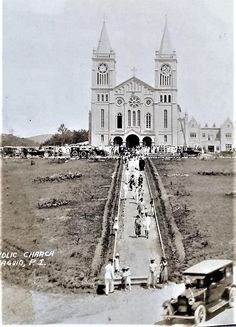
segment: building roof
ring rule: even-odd
[[[150,85],[146,83],[134,76],[130,78],[129,79],[124,81],[116,86],[115,87],[114,89],[117,89],[125,84],[126,84],[132,81],[139,83],[150,89],[152,91],[156,90]]]
[[[172,46],[168,29],[167,22],[167,17],[166,17],[164,30],[163,34],[159,51],[160,54],[171,54],[173,51]]]
[[[232,261],[231,260],[215,259],[216,260],[210,259],[212,260],[205,260],[189,268],[182,273],[185,275],[192,275],[190,274],[197,275],[203,275],[208,274],[226,266],[232,263]]]
[[[104,20],[103,24],[100,37],[98,44],[97,51],[99,53],[108,53],[112,50],[109,39],[106,27],[106,24]]]

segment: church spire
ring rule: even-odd
[[[98,44],[97,51],[99,53],[108,53],[112,50],[109,39],[107,31],[106,26],[105,20],[104,20],[100,37]]]
[[[170,39],[167,23],[167,14],[165,17],[165,25],[163,34],[159,51],[160,54],[171,54],[173,51]]]

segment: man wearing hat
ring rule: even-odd
[[[147,282],[148,288],[150,288],[151,284],[153,288],[155,288],[157,280],[157,269],[158,267],[156,263],[155,264],[155,259],[151,259],[150,261],[149,268],[148,284]]]
[[[105,294],[107,295],[114,292],[114,273],[113,260],[111,259],[109,259],[109,261],[107,265],[105,267]]]

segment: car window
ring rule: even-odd
[[[226,277],[230,277],[232,274],[232,266],[229,266],[225,268],[225,275]]]
[[[208,276],[208,283],[209,285],[213,283],[216,283],[222,280],[223,279],[225,274],[224,273],[224,269],[225,271],[224,267],[223,269],[218,270],[214,272]]]

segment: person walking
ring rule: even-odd
[[[125,291],[127,288],[130,292],[131,290],[131,275],[130,268],[128,265],[125,269],[125,271],[123,275],[125,278]]]
[[[154,289],[156,287],[157,275],[157,267],[158,267],[156,263],[155,264],[155,259],[151,259],[150,261],[149,268],[148,285],[148,287],[149,289],[151,285]]]
[[[120,258],[119,253],[116,253],[114,260],[114,272],[116,273],[120,273]]]
[[[124,198],[126,201],[127,197],[128,189],[128,184],[126,183],[125,182],[123,186],[124,194]]]
[[[149,216],[146,214],[145,213],[143,225],[144,225],[145,236],[148,240],[149,236],[150,226],[151,221],[150,216]]]
[[[138,191],[139,200],[144,197],[144,190],[142,185],[140,185]]]
[[[135,186],[135,184],[134,175],[132,174],[129,181],[129,187],[130,191],[132,191],[134,186]]]
[[[151,197],[150,206],[150,212],[153,217],[154,217],[154,202],[152,198]]]
[[[168,265],[167,261],[165,257],[162,257],[160,263],[160,278],[159,282],[162,284],[167,284],[168,282],[168,270],[167,265]]]
[[[141,236],[141,220],[139,216],[140,215],[137,215],[135,221],[135,234],[137,238]]]
[[[143,218],[145,207],[143,200],[143,198],[141,197],[139,202],[137,208],[139,215],[141,215]]]
[[[108,296],[109,293],[113,293],[114,291],[114,273],[113,260],[111,259],[109,259],[109,261],[107,265],[105,267],[105,294]]]
[[[130,175],[130,171],[128,166],[125,170],[125,183],[127,183],[128,185]]]
[[[143,183],[143,177],[141,173],[138,178],[138,186],[141,186]]]

